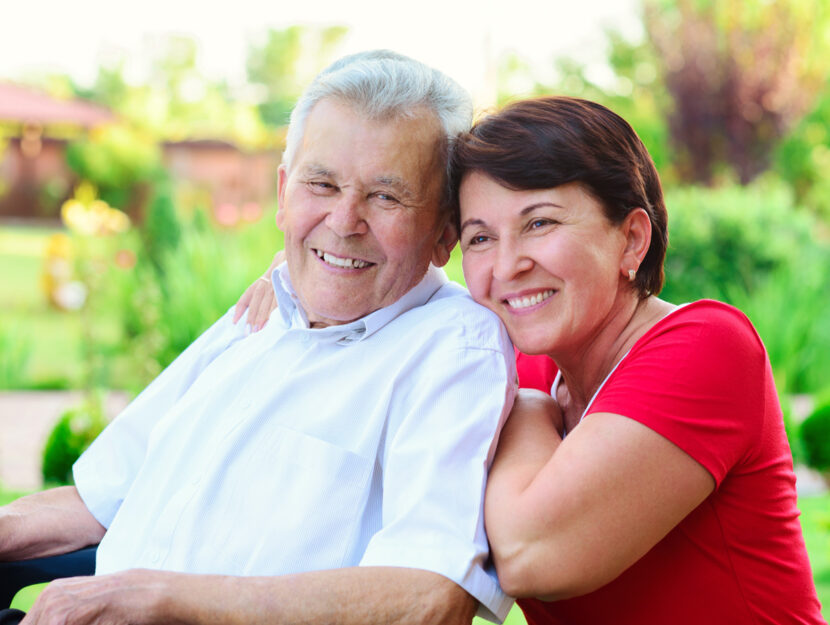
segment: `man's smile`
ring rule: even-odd
[[[361,269],[375,264],[364,260],[354,258],[342,257],[337,256],[319,249],[312,249],[313,252],[322,260],[327,264],[334,267],[352,269]]]

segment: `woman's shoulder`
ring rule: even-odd
[[[762,341],[748,317],[739,309],[727,303],[709,299],[704,299],[680,305],[653,326],[642,338],[648,340],[662,335],[684,333],[698,341],[711,342],[713,346],[734,347],[740,344],[747,348],[764,349]]]

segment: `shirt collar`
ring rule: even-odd
[[[335,341],[341,344],[347,344],[365,339],[399,316],[410,310],[426,303],[448,280],[443,269],[430,265],[423,279],[394,303],[371,313],[350,323],[312,330],[309,326],[308,318],[302,307],[291,282],[287,265],[285,261],[272,272],[271,279],[278,305],[281,318],[286,327],[306,329],[311,332],[322,341]]]

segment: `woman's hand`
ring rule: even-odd
[[[272,311],[278,306],[273,290],[270,277],[274,269],[284,261],[285,253],[281,250],[276,253],[272,263],[264,274],[253,282],[244,292],[236,304],[233,322],[237,323],[242,317],[246,310],[248,310],[247,322],[252,332],[258,331],[264,327],[268,320]]]

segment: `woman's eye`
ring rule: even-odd
[[[470,245],[474,245],[483,243],[489,240],[488,236],[482,235],[477,235],[470,238],[468,244]]]
[[[549,220],[543,219],[536,219],[530,223],[530,228],[533,229],[539,228],[549,224],[550,222]]]

